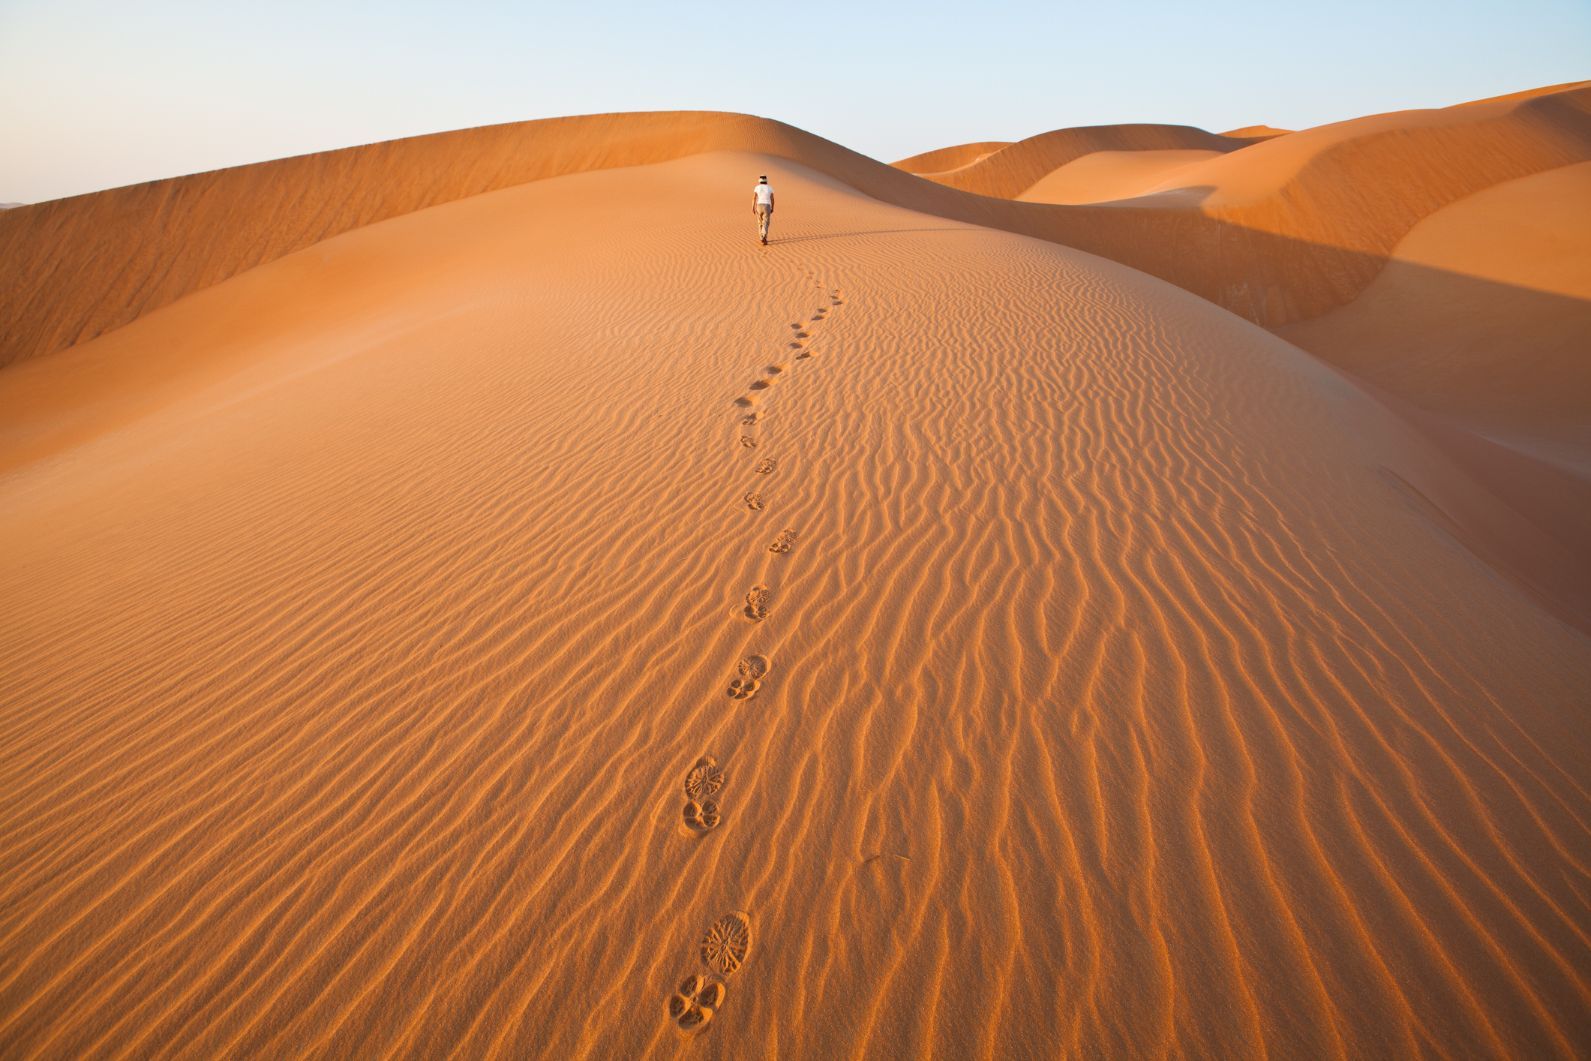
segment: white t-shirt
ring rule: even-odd
[[[756,198],[756,204],[761,205],[772,205],[773,199],[773,193],[771,185],[760,183],[755,186],[754,190]]]

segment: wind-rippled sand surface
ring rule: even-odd
[[[86,345],[6,370],[0,505],[0,1052],[8,1056],[944,1057],[1578,1055],[1591,1048],[1590,644],[1465,546],[1448,508],[1493,504],[1464,473],[1365,393],[1280,339],[1170,284],[1076,250],[889,206],[780,158],[722,152],[499,190],[358,229],[204,289]],[[746,191],[766,171],[779,189],[773,247],[756,246]]]

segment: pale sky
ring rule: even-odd
[[[229,165],[454,128],[579,113],[674,109],[733,110],[777,118],[886,161],[968,140],[1018,139],[1054,128],[1131,121],[1191,124],[1217,131],[1262,122],[1294,129],[1386,110],[1436,106],[1591,76],[1591,0],[1252,2],[1248,0],[957,2],[666,3],[296,0],[249,3],[208,0],[0,0],[0,201],[30,202]]]

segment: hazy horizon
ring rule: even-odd
[[[1193,10],[1174,4],[1138,4],[1131,10],[1013,3],[980,8],[974,20],[961,5],[874,5],[864,10],[824,2],[791,14],[716,4],[669,12],[624,4],[536,12],[493,2],[443,9],[421,4],[278,4],[269,15],[230,6],[163,2],[136,11],[99,0],[3,0],[0,16],[0,135],[11,148],[0,178],[0,203],[34,202],[159,178],[449,129],[584,113],[651,110],[729,110],[781,120],[885,161],[968,140],[1018,139],[1054,128],[1126,122],[1189,124],[1216,131],[1262,123],[1297,129],[1384,111],[1441,106],[1586,77],[1583,56],[1591,53],[1591,7],[1563,2],[1375,5],[1354,3],[1306,13],[1239,1]]]

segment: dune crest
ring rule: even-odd
[[[1031,137],[992,152],[972,164],[941,173],[923,173],[926,178],[973,194],[1014,200],[1052,172],[1091,153],[1105,151],[1197,151],[1228,152],[1248,145],[1248,140],[1226,137],[1188,126],[1145,124],[1125,124],[1061,129]]]
[[[960,168],[966,166],[1010,145],[1011,141],[984,141],[957,145],[928,151],[896,161],[892,165],[907,172],[921,175]]]
[[[1202,183],[1103,207],[1015,203],[921,179],[779,122],[742,115],[696,112],[584,116],[464,130],[286,159],[25,206],[0,214],[0,315],[12,324],[0,339],[0,365],[57,351],[115,328],[239,272],[348,230],[494,189],[595,169],[647,164],[718,150],[753,151],[804,162],[874,197],[917,211],[1038,237],[1103,255],[1166,279],[1269,328],[1305,320],[1350,302],[1373,279],[1399,239],[1428,213],[1493,184],[1591,158],[1591,87],[1578,86],[1509,100],[1369,118],[1268,139],[1178,172]],[[1175,126],[1120,126],[1058,131],[1012,145],[939,179],[964,185],[1022,191],[1064,163],[1113,143],[1139,148],[1198,143],[1225,151],[1242,143]]]
[[[1053,170],[1018,196],[1019,201],[1074,205],[1118,201],[1139,196],[1165,183],[1176,182],[1176,174],[1196,163],[1218,156],[1219,152],[1207,150],[1137,150],[1133,151],[1101,151],[1089,153]]]
[[[1267,138],[1284,135],[1294,131],[1289,129],[1282,129],[1262,123],[1224,131],[1218,135],[1227,137],[1252,139]]]

